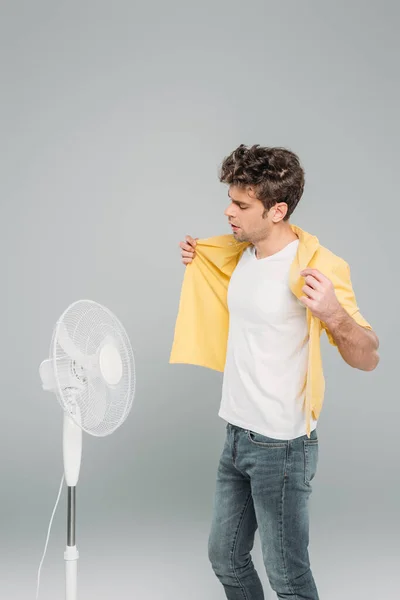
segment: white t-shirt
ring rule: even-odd
[[[308,333],[306,310],[289,288],[289,272],[300,240],[295,240],[280,251],[268,257],[257,260],[254,247],[250,246],[245,250],[230,280],[228,291],[228,306],[230,317],[227,351],[219,416],[232,424],[272,438],[289,440],[306,434],[306,422],[303,407],[308,360]],[[311,419],[311,431],[316,427],[316,421]]]

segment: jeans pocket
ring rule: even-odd
[[[286,441],[267,437],[261,434],[251,431],[247,431],[247,437],[250,442],[254,445],[262,447],[275,448],[273,447],[280,448],[284,448],[288,445]]]
[[[318,463],[318,439],[308,439],[303,441],[304,455],[304,483],[309,486],[316,474]]]

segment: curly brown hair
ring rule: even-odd
[[[220,182],[243,188],[250,186],[254,188],[256,197],[263,203],[266,212],[277,203],[282,202],[287,204],[288,208],[284,220],[288,220],[296,207],[303,193],[305,180],[305,174],[297,155],[285,148],[273,147],[263,147],[256,145],[249,147],[242,144],[225,158],[220,169],[219,178]]]

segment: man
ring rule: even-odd
[[[304,172],[296,155],[285,149],[241,145],[223,161],[219,180],[228,185],[229,205],[225,212],[233,234],[201,241],[188,236],[180,243],[182,262],[190,267],[185,272],[171,362],[186,362],[224,370],[222,397],[219,416],[227,422],[227,435],[218,468],[213,519],[209,540],[209,558],[228,600],[263,600],[264,592],[251,558],[255,533],[258,527],[266,571],[272,588],[280,599],[317,600],[318,594],[310,566],[308,553],[309,533],[308,501],[318,462],[317,421],[321,410],[324,388],[319,337],[323,329],[349,366],[371,372],[378,364],[378,339],[357,308],[347,263],[319,244],[317,238],[290,224],[289,220],[303,193]]]

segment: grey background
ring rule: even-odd
[[[107,305],[124,322],[135,350],[138,379],[134,408],[126,424],[112,436],[101,440],[86,435],[78,497],[79,586],[82,598],[222,599],[224,595],[207,562],[207,542],[217,462],[224,438],[224,424],[217,416],[222,375],[195,367],[168,365],[183,272],[177,243],[188,233],[200,237],[229,232],[225,221],[226,189],[216,181],[219,162],[239,143],[288,146],[299,154],[307,173],[306,191],[292,221],[318,236],[322,243],[349,261],[359,306],[381,338],[381,364],[373,374],[350,369],[325,340],[323,346],[327,391],[319,426],[320,462],[312,498],[311,559],[320,594],[323,600],[395,598],[397,586],[399,524],[398,429],[398,248],[399,10],[396,2],[273,2],[224,0],[153,2],[2,2],[0,7],[1,73],[1,251],[3,271],[1,369],[2,402],[0,448],[0,598],[34,599],[37,571],[62,472],[61,437],[62,415],[56,399],[41,390],[37,366],[47,356],[54,322],[71,301],[87,297]],[[64,597],[65,493],[56,515],[42,574],[41,599]],[[269,598],[273,598],[263,570],[257,541],[254,557]]]

